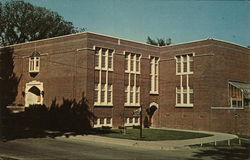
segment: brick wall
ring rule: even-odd
[[[245,134],[249,134],[249,109],[237,110],[212,110],[211,107],[224,107],[228,106],[228,80],[235,80],[245,82],[250,82],[250,63],[249,49],[236,45],[210,39],[194,42],[163,47],[154,46],[107,36],[100,35],[93,33],[84,33],[43,40],[11,46],[14,50],[15,60],[15,72],[19,78],[22,75],[18,88],[18,95],[14,104],[24,104],[24,96],[25,84],[34,80],[43,82],[44,88],[44,102],[48,107],[55,98],[60,105],[63,99],[74,99],[79,100],[82,96],[86,97],[93,113],[98,117],[112,117],[113,121],[113,127],[117,127],[123,125],[123,118],[132,116],[133,111],[139,107],[124,107],[124,87],[127,83],[127,76],[125,73],[125,60],[124,51],[141,54],[141,73],[138,77],[137,82],[140,87],[141,104],[143,107],[143,116],[148,116],[146,111],[152,102],[154,102],[159,105],[152,118],[152,126],[201,130],[209,130],[225,132],[231,132],[235,131]],[[113,106],[94,106],[94,85],[98,80],[98,75],[94,69],[94,46],[116,50],[113,57],[114,65],[114,71],[109,73],[109,82],[113,84]],[[194,107],[176,107],[176,88],[180,83],[180,77],[176,75],[176,64],[175,55],[194,53],[194,74],[190,76],[190,83],[192,84],[194,93]],[[159,94],[149,94],[150,90],[150,55],[160,57],[159,68]],[[35,51],[42,53],[40,71],[37,75],[32,77],[28,71],[28,57]],[[231,122],[224,125],[224,121]],[[236,120],[235,114],[239,115]]]

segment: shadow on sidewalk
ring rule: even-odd
[[[187,159],[190,160],[198,160],[205,159],[209,157],[214,160],[245,160],[250,159],[250,145],[248,144],[246,145],[235,147],[225,147],[211,148],[201,149],[198,151],[194,153],[193,158]]]

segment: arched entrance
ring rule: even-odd
[[[26,83],[25,94],[25,106],[28,107],[29,105],[38,104],[43,104],[43,83],[42,83],[38,81],[31,81],[33,82]]]
[[[156,124],[156,117],[158,116],[155,116],[157,111],[158,111],[159,105],[157,103],[153,102],[149,105],[149,107],[147,111],[149,116],[149,126],[156,126],[155,122]]]

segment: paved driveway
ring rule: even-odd
[[[225,160],[223,159],[232,160],[237,160],[250,159],[249,150],[244,149],[232,150],[228,149],[224,150],[218,149],[190,149],[168,150],[155,150],[143,148],[133,147],[114,144],[110,144],[104,143],[79,140],[71,138],[65,138],[61,137],[56,139],[48,138],[39,138],[19,139],[6,142],[0,142],[0,160],[1,160],[1,157],[7,157],[15,159],[34,160],[43,160],[66,159],[70,159],[74,160],[85,159],[89,160],[102,159],[136,160],[142,159],[143,160],[182,160],[182,159],[187,160]]]

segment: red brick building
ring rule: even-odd
[[[21,80],[18,86],[18,93],[15,104],[20,104],[27,107],[31,104],[44,104],[49,107],[55,98],[58,103],[62,103],[62,98],[79,100],[84,95],[87,99],[92,111],[98,118],[94,123],[94,127],[107,126],[116,127],[126,125],[139,125],[139,116],[135,113],[142,105],[143,113],[143,121],[151,126],[227,132],[250,134],[250,49],[239,45],[213,39],[209,39],[162,47],[154,46],[128,40],[86,32],[30,42],[9,46],[13,51],[15,66],[14,71]]]

